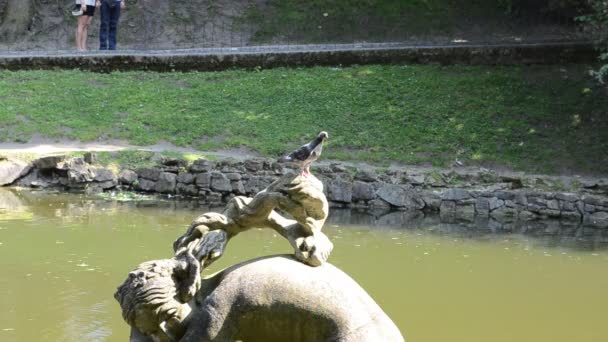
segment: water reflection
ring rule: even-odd
[[[333,209],[324,230],[336,246],[329,261],[344,270],[365,288],[412,341],[548,341],[608,341],[608,331],[600,329],[608,302],[604,295],[608,282],[605,270],[608,264],[607,248],[608,232],[555,221],[544,221],[523,223],[482,220],[471,222],[448,222],[437,216],[414,212],[364,212]],[[197,215],[207,211],[221,208],[207,208],[197,201],[158,200],[123,202],[71,194],[0,188],[0,337],[0,341],[118,341],[127,339],[128,329],[113,298],[116,287],[133,267],[143,261],[170,257],[173,252],[171,244]],[[224,256],[207,270],[208,274],[241,261],[264,255],[293,252],[288,243],[273,231],[253,229],[231,240]],[[435,328],[441,319],[442,330]]]
[[[521,221],[501,221],[491,218],[479,217],[472,221],[465,221],[454,219],[447,219],[438,215],[415,211],[374,212],[345,209],[331,209],[326,225],[362,227],[384,230],[398,229],[427,234],[440,235],[484,241],[503,238],[528,239],[535,245],[550,247],[563,247],[576,250],[587,251],[608,249],[608,230],[583,226],[580,222],[553,220]],[[173,215],[176,211],[191,212],[191,216],[184,216],[189,219],[208,211],[222,211],[221,207],[211,208],[196,200],[153,198],[144,201],[120,202],[81,195],[49,192],[0,188],[0,222],[4,220],[33,220],[38,221],[48,219],[59,220],[60,224],[66,226],[96,223],[101,215],[106,223],[111,216],[122,215],[133,208],[144,209],[134,212],[138,220],[153,226],[171,224],[173,219],[164,219]]]
[[[0,220],[27,220],[32,218],[32,212],[30,208],[23,200],[21,196],[17,193],[8,189],[0,187]]]
[[[507,221],[503,222],[490,218],[479,217],[472,221],[447,220],[435,214],[426,215],[421,211],[409,212],[391,212],[378,215],[370,212],[342,209],[333,209],[330,213],[327,224],[343,225],[363,227],[373,227],[377,229],[396,229],[427,234],[440,235],[478,240],[494,240],[507,238],[520,239],[528,239],[535,245],[549,247],[563,247],[576,250],[589,251],[604,249],[608,249],[608,230],[584,226],[578,222],[553,220],[523,221]]]

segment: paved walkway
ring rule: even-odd
[[[331,44],[287,45],[273,45],[217,48],[202,48],[159,50],[129,50],[101,51],[97,50],[85,52],[70,50],[33,51],[14,51],[0,50],[0,58],[31,57],[76,57],[123,56],[173,56],[212,55],[255,54],[280,53],[317,52],[358,51],[405,50],[415,50],[419,49],[432,50],[463,48],[475,49],[486,48],[517,48],[551,46],[551,47],[584,46],[589,45],[590,41],[546,41],[503,43],[471,43],[463,41],[446,44],[417,44],[393,42],[377,43]]]

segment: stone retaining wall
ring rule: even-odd
[[[214,49],[165,51],[120,51],[113,53],[105,53],[78,54],[69,52],[62,54],[32,53],[26,55],[14,54],[0,55],[0,69],[18,70],[29,69],[78,69],[105,72],[120,70],[148,70],[165,72],[174,71],[214,71],[235,68],[265,68],[307,66],[343,66],[369,64],[424,64],[437,63],[445,65],[458,64],[491,65],[537,64],[592,63],[597,62],[597,54],[591,42],[566,42],[562,43],[527,43],[504,45],[491,44],[481,45],[409,46],[400,44],[316,45],[233,48]]]
[[[608,228],[608,186],[604,184],[582,184],[580,190],[575,192],[540,190],[530,185],[529,179],[500,176],[489,171],[482,171],[472,174],[460,174],[453,172],[412,173],[405,169],[401,171],[380,171],[376,169],[360,169],[339,164],[332,164],[328,166],[315,166],[312,171],[324,184],[327,197],[333,207],[387,211],[421,211],[438,212],[442,218],[469,221],[486,217],[504,220],[528,221],[547,218],[571,221],[598,228]],[[126,169],[116,173],[111,170],[90,165],[92,157],[67,159],[63,156],[51,156],[38,159],[32,163],[31,171],[11,184],[26,187],[60,187],[94,193],[116,189],[165,194],[173,196],[195,197],[209,205],[222,205],[237,195],[252,196],[269,185],[282,174],[292,171],[271,160],[220,161],[216,162],[200,159],[188,166],[185,161],[176,159],[165,159],[158,166],[133,170]]]

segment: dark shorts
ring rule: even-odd
[[[95,6],[91,6],[87,5],[85,10],[83,12],[83,16],[90,16],[90,17],[94,16],[95,11],[96,7]]]

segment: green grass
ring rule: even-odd
[[[308,43],[366,41],[388,41],[423,35],[442,35],[465,28],[470,25],[463,22],[463,18],[486,24],[492,23],[497,24],[508,18],[513,21],[512,17],[508,16],[508,1],[494,0],[450,0],[312,0],[308,1],[294,0],[268,0],[263,7],[253,2],[240,20],[244,24],[254,25],[257,29],[251,40],[258,43],[272,43],[274,39],[294,41],[300,43]]]
[[[86,140],[122,139],[137,145],[154,144],[160,140],[204,150],[245,147],[269,156],[277,156],[308,141],[323,129],[331,135],[323,156],[346,160],[359,160],[386,164],[391,161],[420,164],[449,165],[457,158],[467,164],[502,165],[517,169],[553,173],[571,170],[592,173],[608,173],[608,97],[584,74],[589,67],[580,65],[558,66],[494,67],[404,65],[400,66],[365,66],[346,68],[275,69],[271,70],[175,73],[132,72],[101,74],[78,71],[0,71],[0,141],[26,141],[35,133],[48,137]]]
[[[200,154],[185,153],[174,151],[163,151],[159,153],[150,151],[128,149],[114,152],[108,152],[104,151],[96,152],[98,157],[98,164],[108,167],[112,167],[117,170],[125,168],[134,169],[142,167],[152,167],[158,165],[161,160],[167,157],[185,160],[189,164],[201,158],[212,159],[213,156],[207,156]],[[73,155],[82,156],[84,152],[74,152]]]

